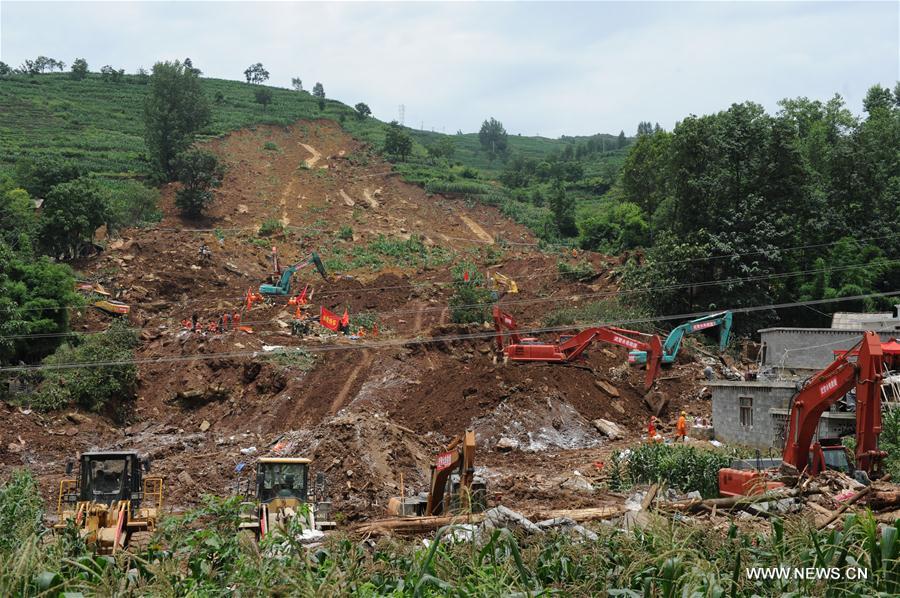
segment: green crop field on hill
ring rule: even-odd
[[[66,72],[33,76],[17,76],[0,80],[0,171],[10,171],[17,160],[27,157],[52,156],[70,159],[88,171],[108,173],[140,173],[144,171],[143,102],[147,87],[137,75],[127,75],[119,82],[104,81],[98,74],[91,74],[82,81],[71,80]],[[379,148],[383,143],[386,124],[374,118],[359,121],[353,108],[335,100],[327,100],[324,111],[319,111],[317,99],[308,93],[269,86],[274,95],[272,103],[265,107],[255,102],[254,93],[260,86],[237,81],[202,78],[201,83],[212,107],[212,122],[202,133],[207,136],[214,136],[255,124],[289,124],[299,119],[328,118],[339,121],[351,134]],[[407,129],[414,140],[414,156],[424,156],[426,147],[445,137],[452,138],[455,148],[454,161],[494,174],[503,168],[500,160],[491,161],[480,147],[477,134],[450,135]],[[537,159],[561,151],[579,138],[553,139],[534,137],[509,136],[510,153]],[[608,136],[611,145],[615,143],[614,136]]]
[[[0,169],[10,170],[18,159],[27,157],[54,156],[70,159],[89,171],[111,173],[138,173],[143,170],[145,150],[143,116],[143,103],[147,87],[135,76],[126,76],[118,83],[104,81],[94,74],[82,81],[71,80],[64,74],[45,74],[33,77],[14,77],[0,81]],[[328,100],[324,111],[319,111],[316,99],[308,93],[272,88],[274,100],[267,108],[255,102],[253,92],[258,87],[244,83],[214,79],[201,79],[212,108],[212,122],[202,133],[207,136],[214,136],[254,124],[289,124],[299,119],[324,117],[339,120],[343,114],[345,126],[359,137],[377,143],[383,136],[383,123],[370,119],[360,122],[355,118],[353,108]]]

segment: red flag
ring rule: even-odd
[[[333,331],[337,331],[339,327],[339,319],[337,315],[323,307],[321,307],[320,322],[321,325]]]
[[[350,321],[349,314],[347,308],[345,308],[345,311],[341,319],[341,324],[344,328],[345,327],[349,326]]]
[[[468,271],[466,271],[464,272],[464,276],[463,278],[464,282],[468,282],[469,280],[469,275]]]

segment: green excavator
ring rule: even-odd
[[[277,256],[275,259],[276,274],[280,272],[281,277],[277,284],[262,284],[259,288],[259,293],[265,296],[288,296],[291,291],[291,279],[294,273],[298,270],[309,265],[314,265],[317,270],[324,280],[327,280],[327,272],[319,256],[316,252],[312,252],[307,258],[296,263],[288,267],[281,271],[277,264]]]
[[[700,317],[675,327],[663,342],[662,365],[670,365],[675,361],[684,335],[696,333],[713,328],[719,327],[719,352],[724,351],[729,341],[733,315],[729,310]],[[628,363],[632,365],[638,365],[646,363],[647,359],[646,351],[632,350],[628,357]]]

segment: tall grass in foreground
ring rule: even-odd
[[[577,541],[563,535],[521,537],[500,529],[477,544],[440,542],[448,530],[442,528],[427,546],[420,540],[382,539],[375,542],[333,534],[322,546],[310,549],[293,542],[257,544],[235,533],[239,500],[209,498],[203,507],[164,522],[150,547],[144,553],[103,557],[91,555],[72,528],[48,541],[35,531],[0,552],[0,596],[59,596],[68,592],[86,595],[173,596],[279,595],[284,596],[416,596],[521,595],[710,596],[795,595],[824,596],[896,595],[900,590],[897,526],[878,527],[871,515],[850,515],[844,520],[843,531],[817,532],[803,521],[772,520],[763,532],[743,533],[733,526],[720,531],[689,520],[668,520],[641,531],[627,532],[600,525],[597,541]],[[746,567],[850,567],[866,568],[868,579],[755,581],[747,578]],[[20,474],[8,484],[27,491],[29,474]]]

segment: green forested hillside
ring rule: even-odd
[[[655,313],[676,313],[804,300],[821,300],[900,290],[900,154],[900,84],[892,91],[876,84],[865,96],[863,117],[853,116],[838,95],[825,103],[804,98],[784,100],[775,116],[766,113],[761,106],[749,102],[735,105],[716,114],[686,117],[672,132],[659,131],[640,136],[630,152],[618,183],[619,196],[647,226],[647,259],[641,268],[634,268],[625,281],[634,289],[648,289],[643,300]],[[828,314],[833,309],[869,310],[890,308],[892,300],[876,297],[856,302],[764,314],[745,325],[763,325],[784,317],[798,323],[829,325]],[[730,281],[710,286],[706,281]]]
[[[199,132],[199,139],[259,123],[287,124],[302,118],[330,118],[389,158],[406,179],[437,193],[451,194],[497,206],[503,213],[532,229],[543,241],[611,253],[640,249],[647,260],[626,268],[625,284],[632,290],[632,301],[659,315],[805,299],[828,299],[900,289],[900,240],[894,228],[900,213],[900,90],[874,86],[866,96],[864,116],[850,114],[839,96],[825,103],[801,98],[784,100],[775,115],[750,102],[736,104],[716,114],[686,117],[671,132],[641,122],[637,138],[607,135],[553,139],[508,135],[499,121],[486,120],[480,133],[446,135],[387,124],[371,117],[358,118],[355,108],[334,100],[321,100],[309,93],[201,77],[199,82],[212,116]],[[60,74],[12,75],[0,80],[0,172],[27,178],[29,162],[51,157],[61,175],[44,186],[85,174],[106,179],[146,175],[153,171],[144,140],[143,106],[148,87],[147,75],[124,75],[116,82],[91,73],[82,81]],[[797,322],[822,324],[832,305],[791,314]],[[876,297],[859,303],[855,308],[883,308],[890,302]],[[256,91],[270,90],[273,101],[265,106],[257,102]],[[773,312],[746,324],[747,328],[778,319]],[[130,218],[113,215],[104,221],[124,223]]]

